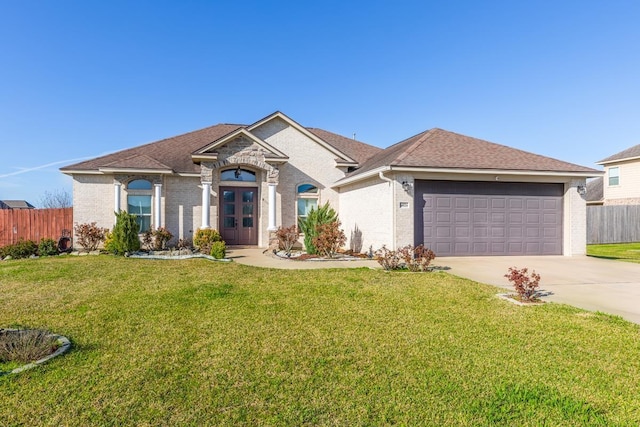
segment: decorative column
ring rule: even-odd
[[[121,183],[119,182],[114,182],[114,212],[116,213],[120,213],[121,209]]]
[[[154,225],[157,230],[161,225],[161,196],[162,184],[154,184],[154,191],[155,189],[154,196]]]
[[[277,230],[276,223],[276,183],[269,183],[268,186],[268,230],[273,231]]]
[[[210,228],[210,202],[211,182],[202,182],[202,217],[201,228],[205,229],[206,228]]]

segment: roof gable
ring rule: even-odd
[[[266,152],[271,154],[266,156],[268,158],[283,159],[287,159],[286,155],[244,128],[243,127],[233,131],[213,142],[199,149],[192,153],[192,158],[196,161],[202,159],[217,159],[217,151],[224,146],[237,139],[243,137],[256,144]]]
[[[631,160],[640,159],[640,144],[634,146],[601,160],[597,164],[604,165],[608,163],[618,162],[627,160]]]
[[[347,163],[355,165],[358,163],[355,159],[351,157],[306,128],[302,126],[295,121],[279,111],[277,111],[247,127],[247,131],[251,131],[273,120],[277,120],[278,119],[283,121],[326,149],[338,157],[337,161],[340,163]]]

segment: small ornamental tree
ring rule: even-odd
[[[135,215],[132,215],[124,211],[116,213],[116,223],[110,236],[109,249],[113,251],[114,253],[122,255],[140,250],[141,244],[138,234],[139,228]]]
[[[541,276],[533,271],[530,276],[528,272],[527,268],[518,269],[517,267],[510,267],[507,274],[504,276],[512,283],[517,294],[521,301],[529,302],[533,302],[537,300],[536,294]]]
[[[330,207],[328,202],[316,209],[312,208],[309,212],[306,218],[300,218],[298,224],[300,232],[304,234],[304,244],[307,254],[313,255],[318,253],[317,249],[313,243],[313,239],[318,236],[317,231],[317,227],[323,224],[327,224],[337,221],[338,217],[336,211]]]

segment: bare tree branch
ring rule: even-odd
[[[72,196],[67,190],[63,189],[58,189],[51,192],[45,190],[44,196],[41,197],[39,204],[41,208],[61,208],[72,207]]]

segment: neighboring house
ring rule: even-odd
[[[425,243],[439,256],[464,255],[584,254],[586,247],[585,201],[583,197],[586,178],[601,175],[600,171],[438,129],[426,131],[383,150],[324,130],[304,127],[280,112],[276,112],[250,125],[221,124],[65,167],[60,170],[73,177],[74,222],[97,222],[99,226],[112,228],[115,212],[123,209],[136,214],[142,229],[164,226],[178,238],[191,238],[197,228],[213,227],[219,230],[227,244],[268,247],[277,227],[295,224],[313,208],[328,201],[337,210],[347,237],[361,232],[363,250]]]
[[[604,199],[603,184],[604,180],[603,177],[598,177],[587,181],[586,202],[588,206],[600,206],[604,204]]]
[[[605,169],[605,175],[603,181],[603,205],[609,205],[640,204],[640,144],[598,161],[597,164],[603,165]]]
[[[36,207],[24,200],[0,200],[0,209],[33,209]]]

